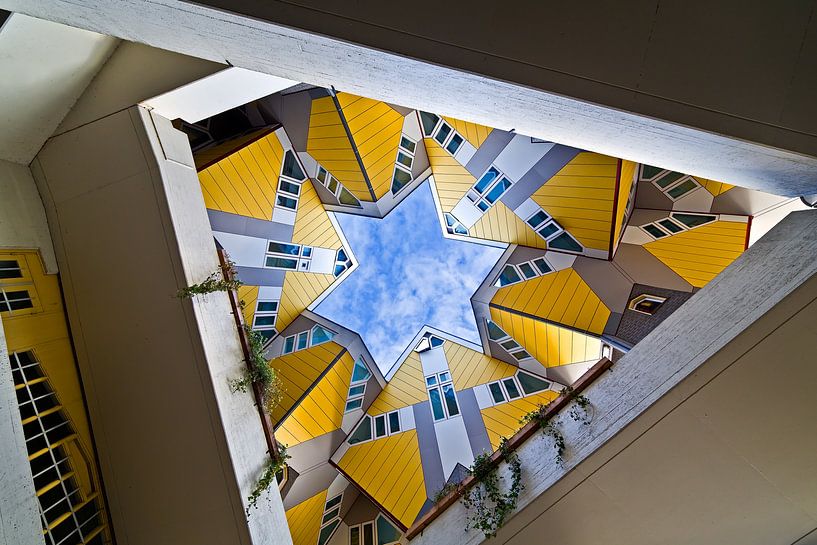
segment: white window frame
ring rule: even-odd
[[[466,194],[467,199],[484,214],[496,203],[500,201],[503,195],[507,193],[515,184],[514,180],[507,176],[495,165],[491,164],[476,180]],[[503,179],[507,180],[511,185],[506,189],[495,199],[494,203],[489,202],[486,197]],[[477,192],[475,188],[479,182],[491,169],[495,170],[498,174],[492,182],[484,189],[482,193]],[[487,208],[483,209],[479,207],[479,203],[484,204]]]
[[[396,195],[413,182],[414,178],[412,174],[412,170],[417,146],[417,142],[405,135],[401,133],[401,138],[395,159],[395,172],[393,172],[391,191],[393,195]],[[394,186],[395,176],[397,169],[407,174],[410,178],[408,182],[395,191]],[[409,157],[411,165],[407,166],[399,162],[399,158],[401,153]],[[409,149],[403,146],[403,138],[414,144],[415,152],[410,151]]]
[[[326,168],[317,163],[314,179],[326,188],[338,200],[339,206],[353,206],[360,207],[360,202],[354,194],[350,191],[333,175]],[[340,195],[342,190],[344,190],[352,196],[357,202],[356,206],[340,202]],[[331,184],[331,180],[335,180],[335,189],[333,190],[329,187]],[[325,175],[323,181],[319,179],[322,171]]]
[[[555,268],[553,266],[544,256],[542,256],[517,264],[505,263],[494,281],[494,286],[499,288],[511,286],[516,284],[555,272]],[[508,283],[509,284],[500,285],[500,278],[507,267],[513,268],[517,274],[520,280]],[[530,265],[536,276],[528,277],[522,271],[521,266],[526,264]],[[550,270],[544,273],[535,262],[540,259],[543,260],[548,266]]]
[[[10,286],[4,289],[0,288],[0,312],[7,312],[11,313],[29,311],[34,310],[34,298],[28,288],[14,286]],[[27,301],[31,303],[31,306],[19,309],[11,309],[11,302],[18,302],[20,301]],[[23,298],[9,299],[6,292],[25,292],[26,296]]]
[[[519,369],[514,375],[486,383],[491,401],[495,405],[501,404],[538,394],[549,389],[549,387],[529,394],[525,392],[519,379],[519,372],[525,373],[548,383],[552,386],[553,382],[547,379],[526,371]],[[496,401],[490,389],[491,385],[498,385],[504,397],[504,401]],[[519,396],[514,398],[510,397],[505,381],[512,380],[517,389]]]
[[[710,214],[690,212],[680,212],[681,214],[693,216],[710,217],[714,217],[715,219],[694,227],[690,227],[674,217],[675,213],[673,212],[666,218],[661,218],[652,222],[639,226],[642,231],[654,240],[659,240],[669,236],[676,235],[688,230],[695,229],[714,222],[717,221],[718,216],[715,214]],[[660,223],[662,221],[669,221],[674,225],[680,227],[680,230],[676,232],[672,232]],[[664,234],[664,236],[657,237],[646,229],[651,226],[654,227]]]
[[[461,417],[461,409],[459,405],[458,397],[455,389],[450,371],[443,371],[425,376],[424,378],[433,420],[437,422],[454,418]],[[437,390],[440,396],[444,417],[435,419],[431,394],[432,390]],[[458,413],[451,416],[444,394],[444,386],[450,386],[453,393]],[[433,377],[436,383],[430,386],[428,379]],[[443,375],[447,375],[449,377],[443,380]]]
[[[280,307],[280,300],[265,300],[260,299],[256,301],[256,307],[254,312],[252,329],[255,331],[271,331],[275,332],[274,335],[277,334],[276,326],[277,322],[278,311]],[[274,311],[260,311],[259,308],[262,303],[275,303],[276,306]],[[270,325],[258,325],[257,322],[258,318],[264,318],[266,317],[272,317],[274,322]]]
[[[291,242],[286,242],[269,239],[267,241],[266,250],[264,258],[264,268],[277,270],[303,272],[309,272],[311,268],[312,255],[314,254],[314,246],[303,245]],[[297,255],[274,252],[269,249],[271,243],[295,246],[299,248]],[[282,259],[295,260],[295,269],[291,268],[267,265],[267,257]]]
[[[664,169],[657,174],[650,178],[643,177],[643,170],[645,165],[640,165],[639,179],[650,183],[667,196],[670,200],[674,202],[682,198],[703,187],[695,178],[689,175],[683,175],[673,182],[665,187],[663,187],[658,183],[661,179],[675,171]],[[677,197],[674,197],[669,194],[669,191],[678,186],[686,182],[688,180],[690,180],[697,186]]]
[[[486,331],[490,331],[487,328],[489,322],[494,324],[495,327],[504,333],[504,336],[499,339],[492,339],[488,333],[488,339],[497,344],[518,362],[521,362],[533,359],[533,356],[519,343],[508,334],[495,322],[489,319],[486,319]],[[518,347],[509,349],[501,344],[509,341],[509,340],[515,343]],[[525,357],[518,357],[514,354],[519,354],[523,352],[528,355]]]
[[[325,507],[322,514],[320,527],[318,534],[326,527],[330,525],[334,522],[340,520],[340,514],[343,498],[343,493],[333,496],[333,497],[325,502]],[[341,526],[339,522],[324,543],[326,544],[330,543],[333,537]],[[335,510],[338,512],[330,519],[324,522],[326,515]],[[328,504],[338,498],[341,498],[338,502],[330,508],[327,508]]]
[[[365,396],[367,381],[368,383],[368,379],[360,381],[356,384],[351,382],[347,396],[344,413],[348,413],[358,409],[362,409],[363,405],[363,400]],[[359,407],[348,408],[348,404],[358,400],[362,401]],[[361,393],[353,395],[351,391],[354,388],[362,388]]]
[[[666,302],[667,298],[665,297],[657,296],[645,293],[637,296],[632,299],[628,304],[628,309],[651,317],[655,313],[651,313],[636,309],[639,304],[644,301],[648,301],[658,303],[660,308],[661,305]]]

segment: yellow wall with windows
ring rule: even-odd
[[[597,338],[533,318],[490,307],[491,319],[545,367],[550,367],[597,360],[601,353],[601,341]]]
[[[334,275],[306,272],[286,271],[279,306],[278,317],[276,321],[276,330],[282,331],[324,292],[335,280]]]
[[[638,164],[632,161],[622,160],[618,193],[616,207],[616,220],[613,228],[614,240],[614,245],[618,243],[621,234],[626,212],[628,197],[634,183],[636,183],[635,178],[636,172],[638,168]]]
[[[286,511],[285,513],[294,545],[316,545],[320,528],[327,497],[327,490],[323,490],[314,496],[298,504]]]
[[[272,359],[269,363],[276,371],[282,382],[283,390],[283,399],[273,412],[271,418],[274,423],[278,423],[286,413],[297,401],[315,382],[318,378],[345,348],[334,342],[329,342]]]
[[[337,98],[366,172],[375,194],[378,199],[390,190],[394,168],[404,120],[401,114],[383,102],[346,93],[338,93]]]
[[[340,238],[310,180],[301,184],[301,193],[298,204],[292,239],[293,243],[338,250],[342,245]]]
[[[368,413],[373,416],[428,400],[422,368],[418,353],[411,351],[394,375],[369,408]]]
[[[447,340],[443,347],[456,391],[463,390],[482,384],[493,381],[513,375],[517,371],[517,367],[490,357],[482,353]]]
[[[610,315],[610,311],[573,268],[568,268],[498,289],[491,301],[491,306],[500,306],[585,331],[599,335],[603,333],[604,328]]]
[[[499,200],[469,229],[470,236],[477,238],[527,246],[535,248],[546,249],[547,244],[530,226]]]
[[[581,152],[557,173],[533,193],[532,199],[538,204],[585,247],[607,251],[610,246],[610,239],[613,220],[613,208],[619,159],[591,152]]]
[[[444,212],[451,212],[459,201],[473,185],[476,180],[469,172],[434,140],[430,138],[424,138],[424,142],[441,207]]]
[[[270,134],[254,142],[199,172],[199,179],[206,207],[210,209],[270,221],[284,155],[283,147],[275,133]]]
[[[721,220],[672,235],[643,245],[646,249],[683,278],[695,287],[703,287],[745,251],[748,223],[724,221]]]
[[[525,414],[537,410],[540,405],[546,405],[558,397],[558,393],[551,391],[545,391],[480,410],[493,449],[497,450],[503,437],[510,438],[524,425],[519,422]]]
[[[312,100],[307,143],[307,152],[326,169],[360,200],[365,201],[372,201],[371,195],[345,128],[332,97],[327,96]]]
[[[275,432],[276,439],[281,443],[289,447],[296,445],[340,428],[343,417],[354,361],[349,353],[345,352],[310,392],[284,420],[279,428]]]
[[[416,429],[372,441],[351,446],[341,459],[338,465],[352,480],[396,519],[407,527],[412,524],[427,498]]]
[[[447,122],[475,148],[479,148],[484,142],[493,129],[489,127],[470,122],[448,117],[442,117]]]

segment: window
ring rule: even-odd
[[[0,279],[23,278],[22,270],[17,260],[0,260]]]
[[[429,333],[425,333],[417,344],[414,349],[415,352],[423,352],[443,345],[445,341],[442,339]]]
[[[271,300],[259,300],[256,304],[252,328],[260,333],[264,339],[265,343],[272,339],[277,333],[275,326],[277,319],[277,315],[279,302]]]
[[[639,227],[653,238],[658,239],[713,222],[718,218],[714,215],[683,213],[671,213],[670,217],[659,220]]]
[[[296,348],[298,350],[303,350],[308,347],[309,339],[309,333],[308,331],[302,332],[297,335],[297,339]]]
[[[398,433],[401,429],[400,423],[399,412],[398,411],[394,411],[388,414],[389,432],[391,434]]]
[[[483,212],[487,211],[514,183],[502,174],[495,166],[490,166],[474,185],[466,194],[469,200],[477,206]]]
[[[494,403],[497,404],[516,399],[542,391],[549,389],[552,383],[524,371],[520,370],[515,375],[498,381],[492,382],[487,384],[490,393]]]
[[[442,372],[437,374],[426,377],[427,386],[432,412],[433,420],[438,421],[458,415],[459,415],[459,408],[450,373],[446,372]]]
[[[356,409],[361,408],[363,404],[366,386],[365,381],[362,384],[351,386],[347,396],[347,402],[345,408],[345,412],[349,412]]]
[[[524,361],[533,357],[520,345],[491,320],[486,320],[489,339],[497,343],[518,361]]]
[[[291,150],[286,150],[282,168],[282,175],[297,181],[302,181],[306,178],[294,154]]]
[[[506,264],[494,284],[497,287],[502,287],[527,280],[550,273],[554,270],[547,262],[543,256],[534,260],[529,261],[514,265],[512,264]]]
[[[583,247],[569,234],[564,230],[562,226],[543,210],[540,208],[529,217],[526,221],[548,244],[548,249],[558,249],[580,253],[583,251]]]
[[[286,338],[284,342],[284,346],[282,352],[285,355],[293,352],[295,344],[295,334]]]
[[[400,531],[380,513],[373,522],[367,522],[349,527],[349,545],[391,545],[399,542],[401,535]]]
[[[315,346],[321,344],[331,341],[335,335],[335,333],[319,325],[315,325],[312,329],[311,338],[311,346]]]
[[[333,272],[334,276],[337,277],[344,273],[346,270],[350,269],[353,263],[343,248],[338,250],[336,257],[335,266]]]
[[[265,267],[270,268],[289,270],[309,271],[311,266],[311,259],[313,248],[309,246],[302,246],[298,244],[289,243],[274,241],[268,241],[267,255],[265,261]]]
[[[316,177],[317,181],[336,197],[341,204],[349,205],[353,206],[360,207],[360,201],[350,192],[330,173],[323,167],[318,164]]]
[[[428,112],[424,112],[420,111],[419,114],[421,123],[423,130],[423,134],[428,137],[432,135],[440,119],[437,115]]]
[[[374,418],[375,429],[374,430],[374,435],[375,439],[387,436],[386,423],[386,419],[385,415],[379,415]]]
[[[365,381],[369,379],[371,375],[371,373],[360,356],[359,356],[355,363],[351,379],[352,384],[353,384]]]
[[[642,294],[632,299],[628,306],[629,309],[638,312],[649,315],[653,315],[663,304],[667,298],[646,294]]]
[[[449,234],[465,235],[466,236],[469,234],[468,229],[463,226],[451,213],[445,212],[444,216],[446,224],[446,229]]]
[[[640,179],[644,181],[650,182],[659,189],[672,200],[675,201],[687,194],[697,189],[701,186],[693,177],[677,172],[661,169],[647,165],[642,165]]]
[[[29,308],[33,308],[33,303],[28,291],[26,290],[0,290],[0,312],[7,312]]]
[[[411,171],[414,159],[414,152],[417,144],[407,137],[402,135],[398,150],[391,190],[393,194],[397,194],[400,190],[411,182],[413,178]]]
[[[352,445],[368,441],[372,439],[372,427],[371,416],[365,415],[356,428],[349,437],[348,444]]]
[[[562,233],[547,243],[549,248],[555,249],[566,250],[564,251],[579,253],[583,251],[583,246],[576,241],[568,232],[562,232]]]
[[[325,503],[324,513],[318,538],[318,545],[324,545],[329,542],[340,523],[340,513],[342,494],[340,494]]]

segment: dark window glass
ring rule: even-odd
[[[363,401],[362,397],[354,400],[347,402],[345,410],[347,412],[361,407]]]
[[[283,165],[282,174],[296,180],[303,180],[305,177],[294,155],[291,150],[286,151]]]
[[[521,361],[521,360],[526,359],[531,357],[529,353],[523,350],[520,351],[512,354],[511,354],[514,358]]]
[[[443,393],[446,403],[447,408],[450,416],[454,416],[459,414],[459,411],[455,394],[453,386],[449,384],[442,385]]]
[[[668,219],[663,219],[658,222],[659,224],[670,232],[675,233],[679,232],[683,230],[683,228],[672,221]]]
[[[491,167],[478,181],[474,188],[477,192],[481,194],[494,180],[499,174],[499,173],[495,168]]]
[[[493,340],[497,340],[502,338],[506,336],[506,333],[493,322],[488,320],[487,327],[489,338]]]
[[[540,209],[537,213],[527,220],[527,222],[531,227],[535,228],[548,219],[549,219],[549,215]]]
[[[440,420],[445,418],[445,416],[442,404],[442,399],[438,388],[434,388],[429,391],[429,395],[432,407],[432,411],[434,420]]]
[[[402,152],[398,152],[397,162],[410,169],[413,163],[413,158],[407,154]]]
[[[420,117],[423,128],[423,131],[426,136],[430,136],[434,128],[439,120],[439,116],[432,113],[424,112],[420,112]]]
[[[323,183],[325,185],[327,173],[327,171],[321,167],[320,167],[317,174],[317,179]]]
[[[313,346],[319,344],[324,343],[330,341],[334,337],[334,333],[333,333],[318,325],[316,325],[312,331],[312,339],[311,343]]]
[[[659,300],[647,299],[643,299],[634,306],[634,310],[635,310],[651,315],[655,313],[660,307],[664,301]]]
[[[327,183],[327,187],[333,194],[335,193],[338,186],[338,181],[333,177],[331,177],[328,184]]]
[[[374,545],[374,525],[371,523],[367,523],[363,525],[363,545]]]
[[[662,188],[665,188],[674,183],[686,175],[681,173],[675,172],[669,172],[657,180],[655,180],[656,185]]]
[[[334,276],[337,277],[341,275],[346,269],[346,265],[336,265],[334,268]]]
[[[511,187],[512,183],[508,179],[503,177],[489,192],[485,198],[489,203],[493,204],[507,189]]]
[[[704,215],[680,213],[673,213],[672,218],[677,220],[691,228],[715,221],[717,216],[709,215]]]
[[[259,316],[255,318],[255,326],[271,326],[275,325],[275,316]]]
[[[304,246],[301,255],[304,257],[311,257],[312,251],[312,247],[306,246]]]
[[[583,247],[577,243],[568,233],[563,233],[549,242],[549,246],[556,249],[560,249],[575,252],[581,252]]]
[[[489,384],[489,389],[492,395],[492,397],[495,403],[505,402],[505,396],[503,391],[498,382]]]
[[[365,384],[360,385],[354,386],[349,389],[349,393],[348,395],[349,397],[353,397],[361,395],[365,392]]]
[[[537,276],[537,273],[529,263],[523,263],[519,265],[519,268],[523,274],[527,279],[533,278]]]
[[[685,194],[697,188],[698,186],[694,181],[690,179],[683,182],[669,190],[667,193],[671,198],[675,199],[679,198]]]
[[[307,332],[303,332],[298,335],[297,342],[297,346],[298,350],[302,350],[306,348],[307,346],[308,340],[308,336]]]
[[[401,141],[400,146],[409,152],[413,154],[414,153],[416,148],[416,144],[408,139],[404,136],[402,138],[401,136]]]
[[[273,312],[277,311],[278,303],[276,302],[258,302],[257,312]]]
[[[350,530],[350,545],[361,545],[360,542],[360,528],[358,527],[352,527]]]
[[[515,399],[521,397],[521,395],[513,379],[510,378],[502,380],[510,398],[511,399]]]
[[[643,227],[645,231],[646,231],[651,235],[656,238],[661,238],[668,235],[666,233],[656,226],[652,224],[650,224]]]
[[[551,267],[547,263],[543,258],[538,258],[534,260],[534,263],[539,270],[541,274],[546,274],[552,271]]]
[[[646,179],[648,180],[653,178],[664,170],[658,167],[651,166],[647,165],[642,165],[642,179]]]
[[[295,337],[291,335],[291,337],[286,338],[284,344],[283,353],[286,354],[293,352],[294,348]]]
[[[550,387],[550,383],[544,380],[527,373],[522,372],[520,371],[517,376],[522,389],[526,394],[530,394],[548,389]]]
[[[384,545],[398,541],[400,538],[400,531],[386,519],[383,515],[379,515],[376,521],[378,541],[377,540],[377,545]]]
[[[511,339],[502,343],[501,344],[502,347],[508,350],[513,350],[520,347],[517,342]]]
[[[490,207],[487,203],[481,200],[477,203],[477,206],[480,210],[484,212],[488,210]]]
[[[498,279],[500,287],[504,286],[521,281],[521,279],[517,272],[515,268],[510,265],[506,265],[503,270]]]
[[[411,182],[412,179],[411,174],[399,168],[395,168],[393,176],[393,180],[391,189],[392,193],[396,194],[398,192],[404,187]]]
[[[278,195],[276,199],[279,206],[293,210],[296,210],[297,206],[297,202],[296,200],[282,195]]]
[[[446,145],[446,150],[453,155],[457,152],[463,141],[463,138],[459,134],[455,134],[451,139],[447,146]]]
[[[389,423],[390,433],[395,433],[400,431],[399,413],[393,412],[388,415]]]
[[[342,187],[339,194],[339,202],[342,204],[356,206],[360,206],[359,200],[353,195],[344,187]]]
[[[550,236],[560,230],[559,226],[555,222],[551,222],[543,226],[538,232],[544,239]]]
[[[362,361],[360,359],[356,360],[352,375],[351,382],[356,382],[368,379],[371,375],[368,369]]]
[[[457,234],[464,235],[468,235],[468,230],[463,227],[464,226],[458,225],[454,228],[454,232]]]
[[[442,345],[444,341],[441,339],[437,337],[431,336],[430,341],[431,347],[437,347]]]
[[[0,260],[0,279],[17,278],[23,277],[20,266],[16,260]]]
[[[299,245],[279,242],[269,242],[268,248],[268,252],[275,253],[279,253],[283,254],[288,255],[298,256],[300,252],[301,248]]]
[[[375,437],[381,437],[386,435],[386,423],[384,415],[380,415],[375,418]]]
[[[448,136],[451,132],[452,128],[447,124],[443,123],[438,130],[434,138],[438,143],[442,145]]]
[[[286,269],[295,270],[297,265],[297,260],[293,259],[283,258],[268,256],[266,259],[266,266],[273,268],[281,268]]]
[[[300,185],[292,183],[282,179],[279,182],[279,190],[292,194],[299,195],[300,191]]]
[[[365,416],[361,422],[352,434],[347,442],[350,444],[354,444],[366,441],[372,438],[371,431],[371,417]]]
[[[325,523],[331,520],[337,516],[339,512],[339,508],[337,508],[332,510],[325,513],[323,518],[321,523]]]

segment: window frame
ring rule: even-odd
[[[488,332],[488,338],[510,355],[518,362],[522,362],[528,360],[534,360],[533,356],[519,343],[508,334],[494,321],[486,318],[486,332]],[[504,336],[495,340],[490,334],[490,329],[488,324],[492,324],[498,330],[504,334]],[[511,341],[517,345],[516,348],[507,348],[502,344]],[[524,356],[520,355],[524,353]]]
[[[520,369],[518,369],[513,375],[486,383],[491,400],[494,406],[501,404],[506,403],[541,393],[550,389],[553,382],[545,378],[538,376],[533,373]],[[546,388],[528,393],[523,387],[519,378],[520,373],[526,374],[549,384]],[[511,381],[515,387],[519,395],[511,398],[506,381]],[[504,399],[501,401],[497,401],[492,390],[492,386],[498,387]]]
[[[545,254],[517,264],[505,263],[494,281],[493,286],[498,288],[502,288],[530,280],[555,272],[555,269],[550,262],[546,259]],[[514,271],[519,279],[501,285],[502,277],[508,268]],[[529,276],[524,273],[523,266],[529,266],[535,276]],[[540,265],[535,262],[542,261],[550,270],[543,272]]]
[[[443,371],[424,376],[427,393],[432,410],[432,418],[434,422],[439,422],[461,416],[461,411],[450,371]],[[433,391],[437,391],[439,396],[443,414],[443,418],[436,418],[434,411],[434,404],[431,393]],[[449,404],[445,395],[447,386],[453,394],[453,399],[457,412],[452,415],[449,408]],[[433,384],[429,382],[429,378],[435,381]],[[442,377],[447,374],[447,378]]]
[[[483,213],[487,212],[488,210],[501,200],[502,196],[508,192],[515,184],[514,180],[504,174],[505,173],[493,164],[491,164],[485,170],[476,180],[466,193],[466,198]],[[493,179],[486,185],[482,191],[476,189],[480,182],[491,170],[497,172]],[[505,188],[490,202],[487,198],[493,191],[504,179],[510,184]]]
[[[628,309],[648,316],[653,316],[667,300],[667,298],[646,293],[637,296],[630,300],[628,304]],[[640,303],[645,301],[647,301],[659,304],[658,305],[653,312],[648,312],[637,308]]]
[[[673,203],[695,191],[703,187],[701,183],[691,175],[680,173],[665,169],[662,170],[650,178],[644,177],[644,168],[649,165],[641,164],[639,168],[639,180],[650,183],[669,198]],[[670,195],[672,190],[688,182],[689,180],[695,185],[692,188],[677,196]],[[659,182],[667,176],[674,173],[681,174],[678,178],[665,186],[662,186]]]
[[[23,311],[30,311],[35,308],[35,300],[29,289],[25,289],[21,287],[14,286],[13,288],[0,288],[0,312],[8,312],[10,314]],[[12,308],[12,304],[18,304],[22,301],[28,302],[28,304],[19,308]],[[25,293],[24,297],[9,298],[9,294]]]

